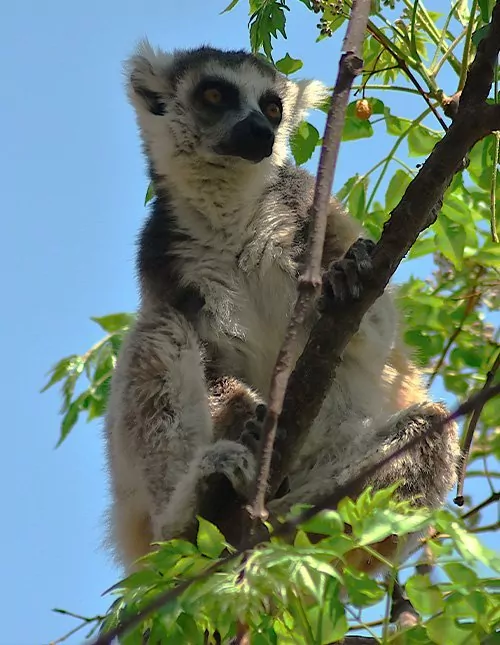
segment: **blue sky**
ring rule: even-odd
[[[99,595],[120,577],[99,546],[102,533],[101,520],[107,499],[100,423],[80,422],[62,448],[54,450],[59,428],[59,396],[56,389],[40,396],[46,370],[60,357],[84,351],[100,338],[99,329],[88,316],[133,310],[138,302],[133,268],[134,240],[145,214],[143,206],[146,181],[133,115],[124,97],[120,64],[142,35],[166,49],[198,45],[205,42],[224,47],[247,47],[246,4],[223,16],[217,15],[224,7],[222,0],[192,0],[188,3],[120,0],[75,2],[27,0],[2,4],[0,12],[0,44],[2,69],[0,155],[2,252],[0,258],[3,287],[4,314],[0,321],[4,368],[2,398],[4,442],[0,456],[0,482],[3,511],[1,544],[3,556],[0,602],[3,616],[0,645],[41,645],[61,635],[74,625],[73,620],[50,613],[51,607],[63,607],[89,616],[105,610],[109,601]],[[293,2],[287,47],[280,44],[277,51],[306,59],[302,75],[331,81],[336,74],[339,46],[337,38],[314,46],[316,18]],[[336,187],[356,171],[362,171],[381,156],[380,141],[351,144],[342,154]],[[403,112],[402,100],[392,97]],[[80,636],[67,642],[80,643]]]

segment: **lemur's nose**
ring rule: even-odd
[[[256,112],[254,112],[249,115],[248,119],[248,123],[250,134],[264,142],[274,141],[274,132],[268,121],[263,116]]]

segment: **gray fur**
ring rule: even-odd
[[[165,54],[144,43],[127,64],[128,95],[134,107],[157,196],[141,235],[137,260],[142,298],[137,322],[123,345],[113,379],[106,431],[113,502],[110,517],[110,540],[120,562],[129,569],[134,559],[147,551],[151,540],[163,540],[183,533],[195,515],[200,483],[215,474],[224,474],[238,494],[245,498],[255,473],[255,459],[250,449],[238,440],[247,420],[253,417],[256,405],[266,399],[272,371],[294,303],[298,274],[305,247],[314,182],[312,176],[287,162],[287,139],[308,110],[324,100],[325,90],[316,82],[293,83],[259,60],[245,53],[205,49]],[[423,392],[410,409],[397,398],[412,369],[391,367],[391,354],[398,342],[398,318],[389,289],[366,314],[360,329],[347,348],[331,392],[291,473],[291,493],[271,504],[279,513],[298,501],[307,502],[341,482],[376,455],[390,450],[407,436],[425,429],[440,409],[428,402],[416,376],[415,391]],[[454,482],[457,453],[456,427],[450,427],[437,441],[409,454],[375,482],[378,486],[404,475],[407,495],[422,494],[419,504],[440,505]],[[284,114],[276,130],[272,155],[258,163],[216,153],[218,142],[252,110],[259,110],[259,98],[268,91],[280,96]],[[238,108],[211,121],[193,107],[193,91],[206,74],[232,82],[239,90]],[[325,268],[345,252],[362,231],[332,197],[325,248]],[[298,343],[305,344],[305,331]]]

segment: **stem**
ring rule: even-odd
[[[391,159],[399,147],[410,131],[421,122],[424,118],[430,114],[430,108],[420,114],[398,138],[386,158],[386,162],[382,171],[374,187],[366,205],[366,212],[368,212],[371,205],[382,180],[386,173],[391,160]]]
[[[494,243],[499,243],[499,238],[497,230],[496,203],[496,185],[498,166],[498,161],[500,149],[500,131],[496,131],[492,134],[495,138],[494,159],[492,174],[490,194],[491,208],[491,220],[490,220],[491,236]]]
[[[467,27],[466,37],[462,59],[459,81],[457,91],[463,90],[467,76],[468,70],[468,64],[470,56],[472,41],[472,36],[475,20],[475,16],[477,8],[478,0],[473,0],[470,15],[469,23]]]
[[[370,20],[367,27],[372,34],[393,56],[402,70],[428,105],[445,132],[449,128],[438,112],[435,106],[431,103],[430,96],[437,97],[439,89],[436,82],[428,73],[425,67],[418,61],[414,61],[414,67],[426,82],[430,92],[426,92],[422,87],[407,64],[405,55],[373,23]]]
[[[420,95],[419,91],[413,88],[401,86],[393,85],[373,84],[361,85],[353,86],[352,90],[364,90],[368,89],[373,90],[396,91],[409,93],[413,94]]]
[[[428,69],[432,70],[436,62],[437,57],[440,50],[443,46],[450,23],[454,13],[458,6],[463,0],[456,0],[455,4],[451,8],[441,31],[439,43],[438,43],[432,60]],[[450,46],[444,54],[443,58],[448,57],[448,53],[452,46]]]
[[[444,63],[448,60],[449,56],[451,53],[464,37],[466,35],[467,29],[465,28],[450,45],[446,53],[442,57],[436,65],[430,67],[430,74],[432,78],[436,78],[436,77]]]
[[[440,32],[436,27],[434,23],[423,4],[419,3],[419,0],[416,0],[415,4],[418,8],[419,17],[422,23],[424,28],[434,44],[445,54],[448,49],[443,41],[442,42],[441,36],[444,31]],[[457,58],[452,54],[449,59],[450,64],[456,74],[460,74],[461,66]],[[408,9],[413,11],[414,3],[410,0],[404,0],[404,3]]]
[[[474,435],[475,430],[484,406],[484,402],[482,405],[478,405],[473,411],[466,432],[462,449],[460,469],[458,478],[457,489],[457,495],[454,500],[454,503],[459,506],[462,506],[464,502],[463,494],[468,458]],[[483,386],[482,391],[488,390],[490,385],[494,379],[497,372],[500,368],[500,350],[498,352],[491,368],[488,372]]]
[[[484,272],[484,267],[479,267],[476,275],[473,280],[467,295],[464,297],[468,299],[461,319],[458,325],[453,332],[445,346],[428,381],[428,387],[430,388],[439,372],[451,347],[461,332],[468,318],[478,304],[481,294],[476,292],[477,286],[480,278]]]

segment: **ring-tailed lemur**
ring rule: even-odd
[[[139,238],[138,265],[141,298],[137,321],[124,342],[113,377],[106,432],[113,501],[110,516],[110,539],[121,562],[130,569],[134,560],[148,551],[152,542],[183,534],[199,512],[205,484],[217,477],[244,499],[255,473],[255,436],[275,361],[295,301],[298,272],[305,248],[314,178],[287,160],[288,138],[310,108],[325,100],[323,85],[313,81],[292,82],[260,58],[241,51],[223,51],[207,47],[167,54],[144,43],[127,63],[128,95],[135,109],[157,197]],[[345,352],[334,385],[289,476],[289,491],[268,505],[279,513],[297,502],[310,502],[356,472],[365,460],[392,449],[446,414],[442,406],[428,402],[418,374],[398,340],[398,319],[389,290],[370,309]],[[378,474],[375,486],[404,479],[401,494],[433,507],[442,503],[454,482],[458,446],[455,426],[448,426],[441,435],[422,443]],[[330,208],[323,264],[331,286],[331,297],[340,303],[344,289],[357,294],[359,271],[369,271],[371,243],[362,239],[345,255],[363,231],[332,197]]]

